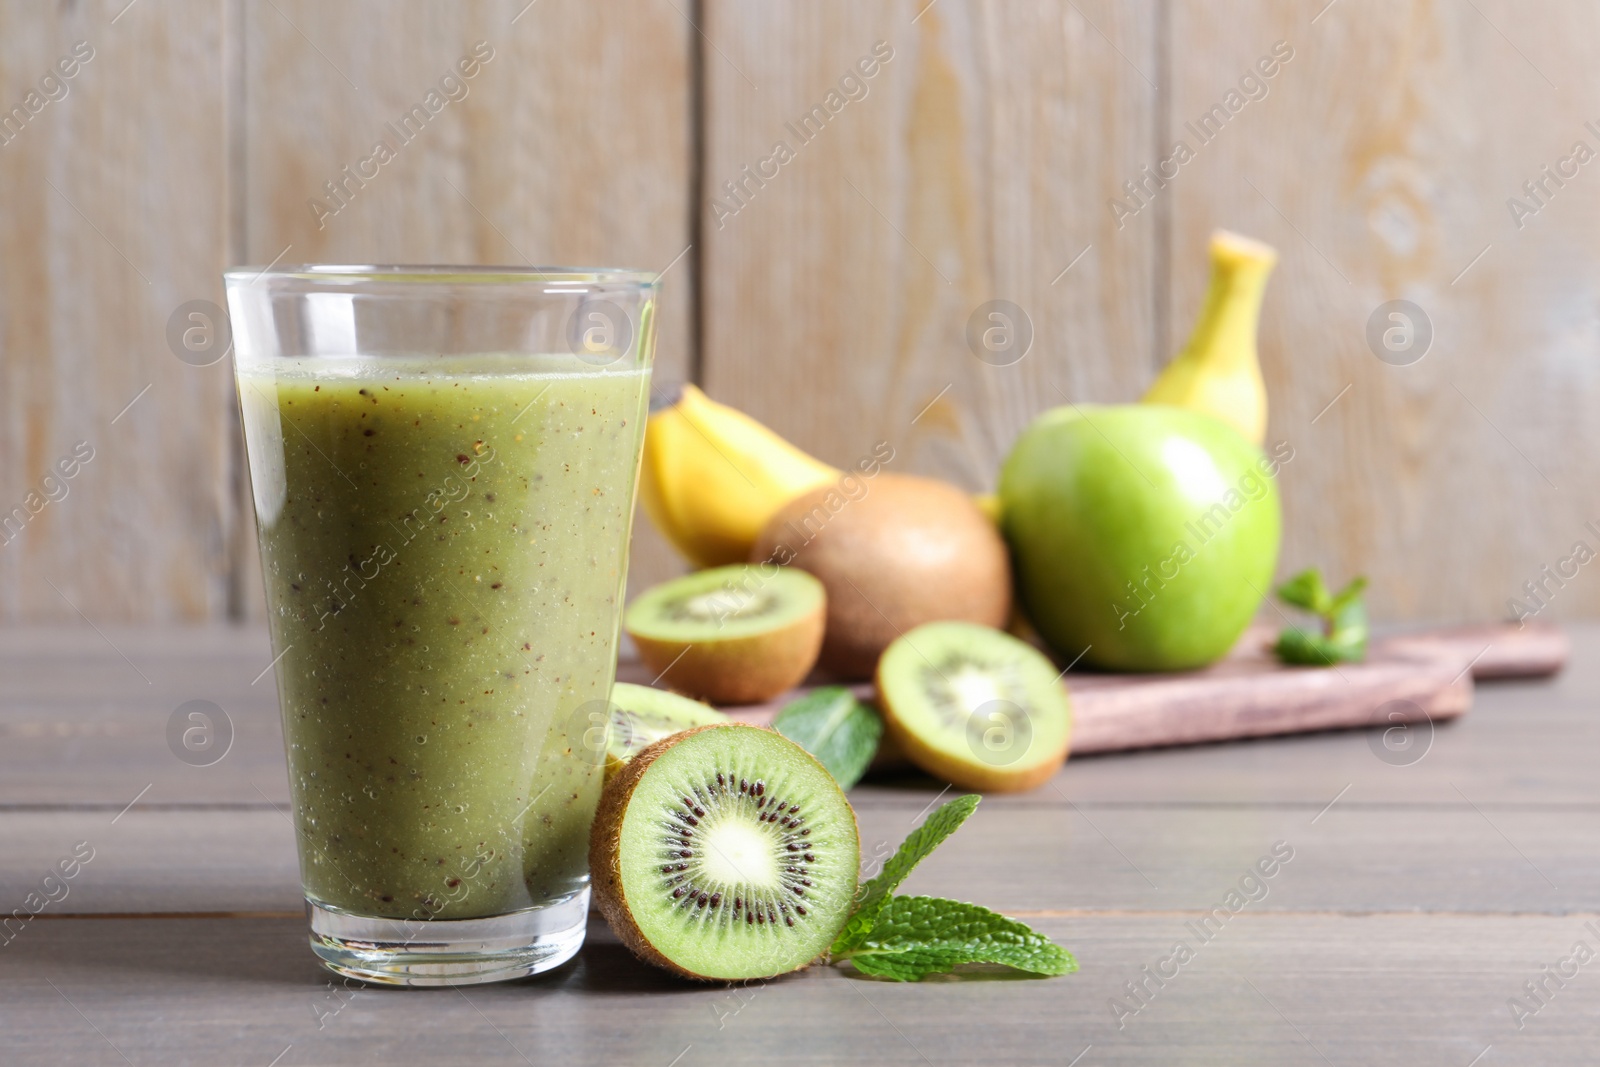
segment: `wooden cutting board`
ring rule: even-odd
[[[1163,674],[1102,674],[1073,669],[1064,675],[1074,709],[1073,755],[1322,730],[1454,719],[1470,709],[1474,679],[1534,678],[1552,675],[1563,667],[1570,651],[1566,635],[1555,626],[1532,624],[1521,629],[1511,625],[1478,626],[1400,634],[1373,641],[1366,662],[1327,668],[1289,667],[1279,663],[1266,648],[1274,633],[1266,628],[1249,630],[1230,656],[1204,670]],[[810,684],[764,705],[724,709],[743,719],[765,725],[783,705],[815,686]],[[851,686],[863,700],[873,699],[871,683]],[[636,669],[624,672],[629,680],[650,681]]]

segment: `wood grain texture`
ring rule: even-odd
[[[142,792],[142,803],[165,806],[286,804],[288,795],[276,696],[270,675],[261,675],[272,656],[263,628],[87,628],[0,629],[0,805],[63,805],[119,811]],[[1451,783],[1460,783],[1474,802],[1488,804],[1581,804],[1595,798],[1592,773],[1580,759],[1552,759],[1558,751],[1585,753],[1600,744],[1596,694],[1600,689],[1600,629],[1574,628],[1575,655],[1563,675],[1548,681],[1485,683],[1477,688],[1473,713],[1463,722],[1419,728],[1415,762],[1385,763],[1380,732],[1360,729],[1275,739],[1071,759],[1050,785],[1028,794],[987,798],[993,807],[1158,801],[1167,804],[1289,805],[1313,815],[1348,787],[1343,803],[1465,804]],[[165,733],[176,709],[195,698],[215,702],[228,716],[235,736],[227,755],[211,767],[189,766],[174,757]],[[870,779],[851,793],[857,806],[921,809],[930,779],[907,774]]]
[[[230,540],[238,518],[230,494],[230,383],[226,364],[198,368],[176,359],[167,341],[168,317],[188,300],[221,301],[218,267],[225,233],[221,5],[203,0],[146,5],[121,13],[122,3],[40,4],[19,1],[0,4],[0,108],[11,123],[0,138],[0,180],[7,222],[0,229],[0,522],[11,522],[0,534],[0,620],[152,619],[216,619],[226,615]],[[82,441],[93,457],[69,480],[58,480],[57,466]],[[85,58],[71,77],[40,87],[79,41]]]
[[[1373,724],[1442,723],[1465,713],[1471,705],[1473,686],[1465,659],[1371,656],[1366,662],[1326,669],[1284,668],[1263,651],[1244,661],[1237,661],[1193,675],[1149,678],[1140,685],[1082,685],[1075,706],[1073,747],[1082,754],[1366,726]]]
[[[1286,841],[1295,853],[1253,908],[1263,911],[1498,913],[1562,914],[1592,910],[1600,890],[1600,801],[1557,808],[1483,803],[1472,783],[1462,783],[1468,801],[1445,786],[1433,803],[1374,802],[1353,791],[1319,818],[1319,806],[1081,802],[1075,808],[1047,788],[1024,804],[982,804],[968,826],[918,869],[905,891],[972,900],[1003,911],[1090,910],[1154,913],[1207,908],[1219,901],[1275,842]],[[131,809],[13,810],[0,815],[0,846],[8,860],[0,875],[0,901],[13,908],[83,841],[94,853],[46,915],[295,912],[302,900],[289,805],[199,808],[164,805],[154,790]],[[853,791],[866,863],[880,863],[921,820],[940,787],[925,780],[916,784],[913,804],[887,804],[881,792]]]
[[[1570,640],[1560,627],[1536,623],[1520,628],[1511,625],[1473,626],[1416,631],[1372,641],[1365,662],[1314,669],[1284,666],[1269,651],[1276,635],[1272,627],[1251,627],[1226,659],[1203,670],[1162,674],[1117,674],[1064,670],[1063,680],[1071,695],[1072,727],[1071,752],[1073,756],[1326,730],[1379,727],[1401,746],[1416,738],[1403,728],[1408,724],[1442,724],[1465,713],[1472,703],[1475,679],[1540,679],[1558,674],[1570,654]],[[746,721],[768,726],[784,706],[829,680],[816,680],[761,705],[724,709]],[[849,687],[860,701],[877,699],[872,683],[855,683]],[[874,769],[891,770],[905,765],[902,757],[880,755]]]
[[[900,984],[854,979],[847,969],[826,967],[747,987],[691,985],[642,968],[597,924],[580,959],[541,978],[457,992],[331,987],[306,948],[301,918],[43,921],[0,952],[0,1019],[7,1062],[14,1065],[158,1063],[195,1067],[219,1063],[309,1065],[473,1063],[497,1067],[538,1062],[694,1067],[732,1063],[803,1065],[859,1062],[864,1048],[884,1067],[977,1063],[1024,1067],[1041,1063],[1120,1064],[1183,1063],[1218,1067],[1467,1064],[1492,1044],[1491,1063],[1564,1067],[1590,1063],[1600,1007],[1572,983],[1519,1032],[1505,1002],[1582,937],[1590,915],[1506,917],[1262,915],[1238,915],[1119,1029],[1108,1003],[1186,937],[1188,914],[1032,916],[1029,923],[1073,948],[1081,973],[1054,980],[978,980]]]
[[[220,300],[217,270],[232,260],[619,260],[664,269],[702,232],[705,246],[671,267],[662,321],[661,378],[689,375],[691,305],[705,287],[704,384],[833,462],[849,464],[882,438],[897,447],[896,465],[983,488],[1019,428],[1038,410],[1063,402],[1131,400],[1185,336],[1205,285],[1204,240],[1222,224],[1270,239],[1284,254],[1266,302],[1261,348],[1273,407],[1271,434],[1297,449],[1282,479],[1288,521],[1283,564],[1372,574],[1377,617],[1440,620],[1502,616],[1512,598],[1550,618],[1600,610],[1600,584],[1556,572],[1579,540],[1600,549],[1586,487],[1595,477],[1595,257],[1582,236],[1600,222],[1587,165],[1557,183],[1542,170],[1599,141],[1582,87],[1595,59],[1596,13],[1576,0],[1523,9],[1503,0],[1218,5],[1217,0],[961,3],[776,7],[644,0],[606,8],[547,0],[316,4],[306,0],[194,0],[158,5],[0,4],[0,111],[21,105],[58,58],[83,39],[96,56],[0,150],[10,223],[0,241],[0,516],[23,506],[55,462],[84,440],[97,459],[0,550],[0,620],[199,620],[260,613],[259,583],[226,365],[191,368],[169,354],[167,320],[188,299]],[[319,219],[308,207],[480,39],[497,57],[334,216]],[[972,311],[995,297],[1020,304],[1034,328],[1033,349],[1015,366],[986,366],[965,337]],[[1397,297],[1424,308],[1436,336],[1415,366],[1385,366],[1368,350],[1368,317]],[[1296,54],[1207,144],[1187,131],[1282,39]],[[895,56],[808,139],[791,131],[881,39]],[[1197,154],[1121,226],[1109,205],[1184,137]],[[682,568],[646,523],[639,524],[634,588]],[[782,139],[795,154],[769,181],[746,177]],[[695,107],[694,64],[703,63],[706,93]]]
[[[21,902],[80,840],[96,849],[63,898],[0,943],[0,1056],[7,1064],[160,1062],[176,1064],[517,1063],[840,1063],[870,1051],[874,1063],[1087,1063],[1390,1064],[1484,1062],[1566,1065],[1590,1062],[1597,1009],[1581,974],[1518,1030],[1506,1002],[1584,941],[1595,948],[1600,869],[1592,754],[1600,734],[1600,629],[1578,628],[1571,667],[1552,682],[1484,684],[1472,716],[1437,730],[1422,759],[1403,767],[1382,761],[1365,732],[1331,733],[1073,760],[1050,786],[1020,797],[994,797],[906,882],[906,890],[974,900],[1022,918],[1073,950],[1082,971],[1051,982],[973,977],[908,985],[855,981],[848,968],[824,967],[746,989],[692,986],[639,966],[596,919],[576,961],[538,979],[455,993],[332,988],[307,949],[282,774],[272,693],[250,684],[268,653],[261,629],[106,628],[104,637],[82,627],[0,630],[0,900]],[[942,797],[938,782],[904,776],[853,789],[868,861],[883,855]],[[183,767],[166,748],[163,731],[173,701],[199,693],[238,711],[236,747],[212,768]],[[1120,1025],[1110,1003],[1183,940],[1195,957]],[[1203,941],[1192,930],[1238,886],[1256,896]],[[1259,890],[1241,880],[1279,840],[1295,852]],[[251,783],[270,764],[278,784]]]
[[[1386,637],[1382,642],[1384,649],[1396,653],[1425,655],[1454,654],[1470,662],[1472,678],[1479,680],[1548,677],[1560,672],[1570,660],[1571,642],[1565,630],[1553,624],[1533,622],[1520,626],[1466,626],[1405,632]]]
[[[500,0],[446,5],[418,0],[329,4],[303,0],[246,0],[244,18],[243,257],[250,262],[420,263],[610,265],[665,272],[656,366],[657,380],[681,380],[687,376],[694,284],[688,192],[691,144],[689,23],[669,0],[635,0],[605,6]],[[645,520],[636,523],[630,584],[636,588],[678,573],[682,566]],[[368,181],[347,177],[384,139],[396,154]],[[240,548],[246,584],[260,612],[253,534]],[[477,47],[490,57],[467,79],[455,66]],[[402,125],[418,103],[436,112]]]
[[[851,465],[883,439],[897,450],[890,469],[937,474],[971,488],[987,488],[1017,431],[1033,414],[1066,401],[1129,399],[1151,372],[1157,242],[1148,234],[1117,234],[1100,204],[1104,185],[1144,157],[1153,135],[1155,3],[943,3],[756,5],[710,0],[707,7],[705,214],[705,388],[713,398],[739,406],[833,464]],[[1011,300],[1032,320],[1033,348],[1011,366],[985,364],[967,344],[968,321],[986,301]],[[881,42],[893,55],[874,76],[860,79],[854,65]],[[782,142],[794,157],[759,185],[760,171]],[[800,125],[813,108],[837,111],[816,129]],[[840,84],[852,75],[867,91],[848,103]]]
[[[1600,151],[1600,139],[1583,125],[1596,116],[1582,85],[1596,58],[1596,9],[1574,1],[1546,4],[1343,1],[1319,15],[1323,2],[1243,4],[1176,0],[1171,4],[1172,98],[1166,141],[1184,137],[1197,152],[1166,191],[1173,220],[1170,348],[1182,341],[1205,286],[1205,242],[1212,227],[1225,226],[1268,240],[1283,253],[1265,304],[1261,349],[1271,406],[1269,439],[1290,441],[1297,455],[1280,477],[1287,522],[1282,559],[1287,572],[1313,563],[1338,578],[1363,571],[1373,577],[1370,604],[1377,618],[1450,619],[1498,617],[1581,539],[1596,547],[1592,486],[1600,453],[1591,412],[1600,396],[1591,356],[1600,337],[1593,301],[1600,261],[1583,238],[1600,220],[1587,168],[1546,199],[1547,206],[1517,227],[1506,202],[1581,141]],[[1396,298],[1422,307],[1435,332],[1431,350],[1412,366],[1391,366],[1376,358],[1366,339],[1369,316]],[[1249,103],[1205,146],[1187,129],[1281,39],[1295,50],[1262,100]],[[1600,604],[1600,583],[1549,582],[1550,617],[1592,614]]]

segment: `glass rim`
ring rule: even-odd
[[[263,280],[274,282],[357,285],[362,283],[383,282],[424,285],[501,285],[522,286],[532,283],[583,285],[585,290],[642,291],[660,287],[659,273],[625,268],[597,267],[411,264],[300,264],[277,266],[269,264],[264,267],[244,265],[230,267],[221,272],[227,284],[253,284]]]

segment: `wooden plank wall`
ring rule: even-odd
[[[225,363],[200,369],[175,359],[164,338],[170,314],[188,299],[217,299],[226,239],[224,12],[214,0],[178,0],[140,5],[115,18],[118,9],[98,4],[62,5],[6,0],[0,8],[0,108],[38,112],[0,133],[0,138],[0,490],[0,516],[22,507],[26,518],[0,534],[0,620],[35,620],[198,619],[225,615],[236,509],[230,496],[232,399]],[[55,65],[77,47],[85,59],[67,79]],[[70,458],[80,441],[88,461],[74,469]],[[58,481],[63,458],[76,476]]]
[[[1489,617],[1588,533],[1600,322],[1595,309],[1600,180],[1582,168],[1518,226],[1505,201],[1583,140],[1600,151],[1600,106],[1586,89],[1600,14],[1578,0],[1519,7],[1510,0],[1295,0],[958,0],[770,5],[729,0],[527,1],[87,0],[52,5],[0,0],[0,109],[10,110],[82,39],[95,54],[0,152],[0,515],[19,504],[81,439],[96,455],[0,552],[0,620],[206,620],[259,615],[259,584],[226,363],[190,367],[169,351],[167,320],[185,300],[220,300],[219,269],[232,261],[623,262],[669,272],[659,377],[692,378],[836,464],[889,440],[898,466],[984,489],[1017,431],[1039,410],[1064,402],[1132,400],[1183,338],[1201,297],[1206,233],[1221,224],[1268,239],[1284,254],[1265,309],[1261,348],[1273,407],[1270,434],[1297,450],[1281,479],[1288,519],[1283,565],[1370,572],[1380,618]],[[335,215],[319,219],[306,203],[480,40],[494,56],[447,109]],[[1430,353],[1411,367],[1380,363],[1365,341],[1369,315],[1392,298],[1422,306],[1435,329]],[[980,362],[966,343],[968,320],[991,299],[1019,305],[1034,332],[1029,354],[1009,367]],[[1294,54],[1205,145],[1187,129],[1282,40]],[[1183,138],[1196,152],[1164,189],[1120,221],[1108,202]],[[1549,616],[1600,611],[1600,583],[1585,570],[1550,597]],[[680,566],[641,519],[634,586],[670,575]]]
[[[722,52],[707,57],[707,175],[720,181],[759,159],[876,38],[892,42],[896,56],[871,88],[705,241],[706,379],[717,396],[747,408],[837,463],[878,437],[900,444],[906,468],[987,488],[998,460],[1032,414],[1064,402],[1133,400],[1185,338],[1206,285],[1205,239],[1219,225],[1268,239],[1283,255],[1266,302],[1261,349],[1272,409],[1269,435],[1296,448],[1281,478],[1287,530],[1281,566],[1372,575],[1371,606],[1379,619],[1499,618],[1527,580],[1546,581],[1549,618],[1600,611],[1600,580],[1583,571],[1560,587],[1542,577],[1582,540],[1600,552],[1593,495],[1600,400],[1597,231],[1600,178],[1584,169],[1518,229],[1505,202],[1581,139],[1600,152],[1598,104],[1588,88],[1600,11],[1576,2],[1401,0],[1128,0],[992,3],[914,0],[871,10],[839,0],[792,8],[708,0],[710,33]],[[964,340],[967,311],[992,297],[1021,304],[1035,324],[1034,350],[1018,364],[997,369],[974,361]],[[1365,340],[1369,316],[1395,298],[1415,302],[1434,324],[1431,351],[1410,367],[1380,363]],[[1281,42],[1294,51],[1206,144],[1187,130]],[[1122,190],[1183,139],[1195,156],[1144,205]],[[1139,209],[1115,224],[1112,197]]]
[[[705,378],[711,393],[745,408],[834,463],[848,465],[885,439],[896,448],[891,468],[940,474],[974,488],[986,487],[1019,428],[1031,415],[1064,399],[1129,394],[1149,377],[1159,251],[1153,232],[1118,234],[1101,202],[1112,177],[1138,167],[1153,140],[1157,97],[1145,72],[1156,70],[1154,0],[1080,0],[1081,13],[1070,4],[959,4],[861,5],[839,0],[803,5],[759,5],[713,0],[706,27],[721,49],[707,57],[706,194],[716,200],[704,225]],[[980,362],[966,344],[967,325],[974,312],[993,299],[1021,306],[1033,325],[1033,350],[1008,367]],[[724,185],[772,154],[780,141],[795,153],[770,182],[735,201]],[[814,134],[801,121],[852,76],[865,88]],[[862,79],[855,65],[875,49],[888,58],[874,78]],[[1120,40],[1124,57],[1109,47],[1093,26]]]
[[[1579,538],[1600,551],[1600,539],[1584,523],[1600,518],[1594,491],[1600,435],[1592,416],[1600,407],[1600,254],[1600,175],[1585,168],[1518,229],[1506,201],[1581,140],[1600,153],[1600,137],[1583,125],[1600,117],[1591,74],[1600,52],[1600,9],[1581,3],[1516,4],[1513,0],[1341,0],[1316,18],[1325,3],[1228,2],[1173,0],[1170,33],[1174,45],[1172,131],[1200,116],[1280,39],[1295,49],[1263,100],[1248,104],[1172,183],[1173,246],[1168,286],[1177,328],[1201,299],[1205,234],[1219,223],[1261,235],[1284,253],[1264,313],[1262,351],[1272,407],[1270,434],[1293,443],[1297,456],[1281,477],[1288,520],[1284,567],[1321,563],[1336,574],[1372,573],[1378,617],[1448,618],[1500,615],[1523,584],[1568,555]],[[1412,366],[1392,366],[1376,360],[1366,340],[1367,320],[1380,303],[1410,299],[1434,324],[1433,348]],[[1573,618],[1600,610],[1600,580],[1584,571],[1563,589],[1548,582],[1550,613]]]

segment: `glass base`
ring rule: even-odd
[[[548,905],[499,916],[475,919],[414,921],[356,915],[307,901],[312,951],[335,973],[372,983],[409,986],[455,986],[502,981],[528,976],[557,967],[575,955],[585,940],[590,892],[586,889]]]

